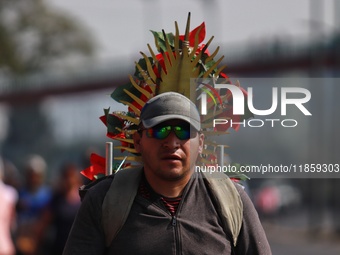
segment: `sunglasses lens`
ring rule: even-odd
[[[160,139],[164,139],[168,136],[171,131],[171,126],[163,126],[165,127],[160,127],[160,128],[156,130],[155,134],[155,138]]]
[[[190,125],[186,125],[188,126],[156,126],[152,128],[146,129],[146,133],[147,137],[152,138],[161,139],[165,139],[170,133],[173,130],[176,136],[181,140],[185,140],[190,139],[192,135],[191,136],[190,129]]]
[[[181,140],[186,140],[190,138],[190,127],[185,127],[175,126],[174,129],[174,131],[177,137]]]
[[[149,138],[164,139],[168,136],[171,131],[171,126],[167,126],[159,127],[158,126],[151,128],[147,129],[147,131],[146,133]]]

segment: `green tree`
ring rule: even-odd
[[[15,1],[0,0],[0,42],[1,46],[0,57],[0,67],[6,69],[11,73],[16,75],[29,73],[42,70],[55,62],[77,55],[90,55],[93,51],[93,42],[90,35],[87,32],[78,22],[65,14],[52,9],[46,5],[45,1],[41,0],[13,0]]]
[[[94,43],[86,29],[79,23],[71,17],[62,12],[54,9],[47,5],[45,1],[41,0],[0,0],[0,76],[13,79],[21,78],[33,73],[42,73],[47,70],[53,68],[58,64],[77,57],[92,56],[94,48]],[[40,102],[27,104],[23,103],[11,106],[8,136],[4,142],[3,146],[3,154],[16,162],[29,153],[39,153],[44,154],[53,141],[49,141],[50,137],[50,131],[47,121],[40,108]],[[16,86],[15,81],[10,86]]]

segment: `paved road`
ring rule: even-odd
[[[300,213],[286,217],[269,221],[264,220],[263,223],[267,236],[271,246],[273,255],[340,255],[340,236],[335,236],[331,231],[329,224],[324,225],[321,230],[312,232],[308,231],[306,221],[306,213]]]
[[[289,228],[279,227],[268,224],[264,224],[268,239],[270,243],[272,249],[273,255],[336,255],[340,255],[340,238],[336,238],[329,235],[322,234],[319,236],[310,237],[306,231],[304,231]]]

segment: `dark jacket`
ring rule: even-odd
[[[111,183],[112,179],[104,180],[90,189],[83,202],[76,219],[64,251],[64,255],[87,255],[113,254],[117,255],[124,254],[145,254],[149,255],[156,254],[215,254],[233,254],[231,238],[226,235],[221,226],[219,217],[215,209],[214,202],[211,198],[203,180],[195,173],[186,187],[181,202],[174,217],[170,215],[157,194],[150,199],[143,198],[139,193],[136,197],[127,220],[125,224],[117,236],[113,241],[110,247],[105,247],[105,238],[101,222],[102,202]],[[257,214],[251,201],[241,187],[237,187],[243,201],[244,215],[243,223],[237,245],[234,249],[235,254],[267,255],[271,254],[270,248]]]

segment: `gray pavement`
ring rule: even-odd
[[[262,220],[263,225],[267,235],[269,242],[271,246],[273,255],[340,255],[340,236],[336,235],[332,232],[331,223],[326,221],[322,222],[321,227],[317,230],[309,230],[307,222],[307,211],[300,211],[292,215],[280,217],[268,220]]]
[[[295,229],[280,227],[269,224],[264,224],[265,230],[274,255],[305,255],[340,255],[340,238],[333,237],[329,234],[323,234],[319,235],[311,236],[308,232]]]

